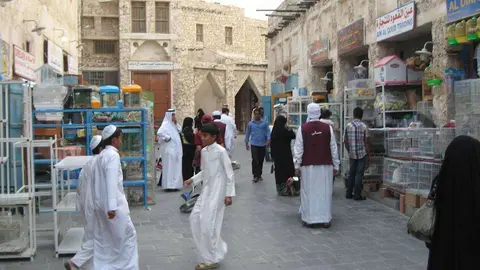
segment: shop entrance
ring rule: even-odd
[[[170,95],[171,91],[170,76],[171,76],[169,72],[156,73],[152,72],[144,71],[136,71],[132,73],[132,83],[141,86],[143,91],[143,95],[144,99],[151,100],[154,104],[154,119],[155,123],[162,123],[166,110],[170,108],[171,104],[171,100]]]
[[[240,132],[246,132],[248,124],[251,120],[251,116],[254,105],[256,102],[260,102],[260,99],[255,93],[253,84],[247,79],[242,86],[238,92],[235,97],[235,120],[237,128]]]

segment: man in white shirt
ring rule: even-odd
[[[222,108],[222,110],[221,121],[226,125],[225,140],[225,146],[230,158],[232,157],[235,146],[235,140],[237,136],[237,130],[235,122],[232,117],[229,116],[229,109],[227,108]]]

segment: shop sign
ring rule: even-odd
[[[364,45],[365,36],[364,31],[364,20],[363,18],[342,29],[337,33],[338,41],[338,54],[341,55],[351,51],[355,49],[360,48]]]
[[[409,31],[413,30],[415,23],[415,1],[405,5],[376,19],[376,38],[377,42],[390,38]]]
[[[36,80],[36,76],[35,71],[36,60],[35,56],[32,55],[24,51],[18,47],[14,45],[14,73],[18,76],[31,81],[35,81]]]
[[[56,71],[57,73],[62,74],[64,69],[63,68],[63,50],[58,46],[56,44],[49,40],[48,43],[48,65]]]
[[[76,58],[72,57],[74,56],[69,55],[68,58],[68,73],[73,75],[77,75],[78,73],[78,64]]]
[[[480,13],[480,0],[446,0],[447,10],[447,23],[449,23],[475,15]]]
[[[141,71],[145,70],[158,70],[169,71],[174,70],[175,67],[174,62],[154,62],[134,61],[130,61],[128,64],[128,69],[131,70],[137,70]]]
[[[324,61],[328,59],[329,45],[329,40],[326,38],[321,38],[320,40],[316,41],[312,44],[310,45],[309,52],[310,61],[312,66],[318,65],[322,63]]]

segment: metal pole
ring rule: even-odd
[[[9,101],[10,94],[10,90],[11,88],[7,86],[5,90],[5,113],[6,117],[5,118],[8,122],[9,124],[5,126],[6,138],[10,138],[9,135],[9,127],[14,123],[10,123],[9,114],[9,105],[10,99]],[[6,155],[8,158],[6,165],[6,173],[7,189],[6,193],[10,195],[10,189],[9,191],[10,185],[10,163],[15,161],[11,161],[10,156],[10,151],[11,143],[6,143]]]

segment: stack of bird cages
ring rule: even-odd
[[[415,178],[417,182],[417,186],[411,188],[415,188],[418,194],[423,197],[427,197],[430,191],[433,179],[437,176],[440,171],[441,167],[441,163],[423,162],[416,162],[415,172],[416,172]]]
[[[404,193],[407,189],[416,187],[415,174],[415,168],[411,165],[414,164],[410,161],[401,160],[389,158],[384,158],[383,177],[383,185],[392,190],[397,192]]]
[[[376,89],[373,84],[372,80],[353,80],[348,82],[348,85],[344,92],[345,104],[345,118],[346,122],[353,120],[353,110],[357,107],[364,109],[363,120],[372,127],[376,115],[374,107],[376,93]]]
[[[476,79],[472,80],[455,81],[455,106],[456,114],[455,118],[456,122],[456,135],[467,135],[475,138],[480,139],[480,79]]]
[[[430,120],[433,120],[433,102],[431,101],[419,101],[417,104],[417,111],[420,115],[420,117],[424,116],[423,117]]]
[[[418,156],[419,154],[417,133],[409,129],[391,129],[387,131],[387,150],[388,156],[401,159],[410,159],[414,156]]]
[[[418,142],[418,147],[419,153],[416,157],[415,155],[414,158],[421,159],[428,159],[441,160],[443,157],[447,147],[451,141],[455,138],[455,128],[440,128],[436,129],[432,128],[430,129],[420,129],[412,130],[411,133],[415,134],[414,136]]]

